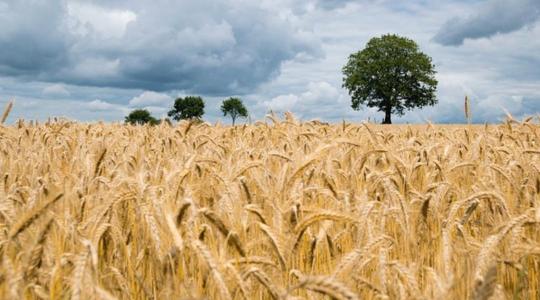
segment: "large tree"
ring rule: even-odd
[[[348,62],[343,68],[343,87],[347,88],[352,99],[352,109],[360,110],[360,105],[365,105],[369,107],[375,107],[386,114],[382,124],[391,124],[391,114],[403,115],[405,110],[428,105],[434,105],[437,101],[435,93],[438,81],[434,78],[436,73],[430,57],[420,51],[418,46],[413,40],[395,35],[389,34],[381,37],[372,38],[363,50],[350,55]]]
[[[230,115],[232,120],[232,125],[234,126],[236,118],[239,117],[246,117],[248,116],[248,112],[241,99],[232,97],[231,98],[224,100],[221,107],[221,111],[223,112],[224,116]]]
[[[197,96],[188,96],[183,98],[177,98],[172,109],[168,112],[168,116],[172,118],[177,121],[185,119],[194,120],[200,120],[204,114],[204,109],[205,105],[203,99]]]
[[[132,124],[132,125],[139,124],[141,125],[146,124],[154,125],[159,124],[159,121],[151,115],[149,111],[145,109],[135,109],[127,116],[125,118],[125,123]]]

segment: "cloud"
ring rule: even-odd
[[[0,45],[0,74],[17,76],[30,75],[35,78],[45,73],[54,72],[67,63],[67,47],[70,42],[67,24],[64,22],[65,4],[59,1],[23,1],[6,1],[0,2]]]
[[[112,111],[116,110],[123,111],[127,110],[123,106],[114,104],[98,99],[86,103],[86,107],[91,111],[93,112],[106,111]]]
[[[129,10],[109,9],[87,3],[72,1],[67,7],[67,14],[72,17],[72,29],[74,34],[78,34],[84,36],[94,31],[105,38],[120,38],[124,35],[129,23],[136,20],[136,14]]]
[[[250,1],[203,0],[195,2],[157,0],[150,5],[143,1],[96,1],[92,2],[80,1],[51,0],[46,2],[23,0],[0,2],[0,74],[47,82],[63,82],[73,85],[143,89],[159,91],[179,90],[210,95],[240,94],[253,91],[261,84],[278,76],[282,63],[301,56],[313,59],[322,55],[319,41],[312,33],[301,28],[270,10]]]
[[[42,94],[48,96],[53,96],[66,97],[71,95],[69,91],[66,89],[64,85],[60,84],[54,84],[46,87],[42,90]]]
[[[521,100],[523,114],[527,115],[538,114],[539,111],[540,113],[540,95],[536,96],[538,97],[523,97],[522,102]]]
[[[315,118],[334,121],[346,118],[357,118],[375,112],[371,109],[364,109],[360,114],[350,108],[350,103],[348,98],[345,94],[343,90],[339,90],[328,82],[322,81],[318,82],[310,82],[307,86],[305,91],[297,94],[289,94],[279,95],[273,98],[269,101],[263,101],[262,105],[267,111],[271,110],[277,113],[283,113],[289,111],[293,113],[300,118],[314,119]]]
[[[309,116],[314,111],[321,107],[332,106],[341,102],[341,96],[338,90],[327,82],[321,81],[323,82],[310,82],[307,86],[307,90],[298,94],[289,94],[279,95],[273,98],[269,101],[264,101],[263,103],[267,110],[272,110],[278,112],[283,112],[290,111],[302,115],[308,114]]]
[[[151,91],[145,91],[138,96],[134,97],[128,102],[131,107],[139,107],[156,106],[160,107],[167,106],[172,106],[174,99],[168,95]]]
[[[465,39],[475,39],[493,36],[497,34],[508,33],[518,30],[528,25],[531,25],[540,19],[540,1],[536,0],[516,0],[512,1],[502,0],[490,0],[484,5],[482,5],[477,13],[468,17],[456,17],[449,20],[440,28],[438,33],[434,36],[434,40],[439,44],[457,46],[463,44]]]
[[[533,114],[538,110],[533,110],[533,111],[526,109],[526,106],[532,107],[538,109],[540,106],[537,102],[528,99],[525,104],[525,97],[516,95],[512,96],[502,95],[492,95],[484,99],[481,99],[473,108],[473,113],[477,113],[476,120],[492,120],[501,121],[504,119],[507,112],[519,119],[521,119],[527,115]]]
[[[159,119],[167,118],[167,112],[168,112],[170,108],[168,108],[160,106],[148,106],[143,108],[146,109],[155,117]]]
[[[147,109],[153,115],[158,118],[163,118],[167,117],[167,113],[173,105],[174,101],[173,97],[166,94],[152,91],[144,91],[139,95],[132,98],[129,102],[129,108],[138,108]]]
[[[538,19],[534,21],[536,2],[521,0],[504,2],[499,0],[419,0],[403,1],[381,0],[260,0],[203,0],[199,1],[141,0],[0,0],[0,102],[15,98],[15,106],[9,117],[46,120],[49,116],[65,116],[82,121],[103,120],[120,122],[131,109],[147,108],[158,118],[169,109],[176,95],[201,95],[206,102],[204,119],[212,122],[220,119],[231,121],[218,110],[223,99],[234,95],[243,99],[253,120],[262,119],[271,107],[276,112],[291,111],[304,120],[316,118],[336,123],[344,119],[355,122],[370,118],[380,121],[384,114],[373,109],[352,110],[349,96],[341,86],[341,69],[350,54],[362,48],[371,37],[391,32],[412,38],[435,61],[439,83],[437,106],[409,111],[402,117],[393,116],[394,122],[465,122],[462,99],[468,94],[472,100],[473,122],[494,122],[505,116],[501,106],[506,107],[515,117],[540,111],[540,47]],[[467,42],[463,47],[444,47],[432,40],[439,30],[447,44]],[[60,89],[50,92],[49,86],[61,84],[70,93],[63,95]],[[458,16],[454,25],[440,27],[451,16]],[[521,28],[509,34],[502,34],[508,26]],[[522,14],[523,20],[511,21],[516,14]],[[479,32],[491,38],[478,38]]]
[[[280,95],[273,98],[269,101],[265,101],[264,104],[267,108],[267,110],[285,112],[293,110],[300,99],[299,97],[293,94],[288,94],[286,95]]]

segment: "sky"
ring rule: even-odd
[[[540,113],[540,0],[305,0],[176,0],[97,0],[93,1],[71,0],[0,0],[0,106],[14,98],[15,104],[8,120],[45,120],[49,117],[64,117],[85,122],[101,121],[120,122],[132,109],[147,108],[157,117],[164,117],[176,98],[191,95],[201,95],[206,103],[204,119],[211,122],[231,123],[219,110],[222,100],[232,96],[240,97],[248,108],[251,121],[263,119],[268,112],[292,112],[301,120],[319,120],[331,122],[368,120],[380,122],[384,115],[375,109],[353,110],[347,90],[342,87],[342,69],[351,54],[361,50],[371,38],[392,32],[415,40],[422,51],[433,58],[439,81],[436,106],[408,111],[403,117],[392,117],[398,123],[465,123],[463,108],[465,94],[470,98],[473,121],[481,123],[501,121],[508,112],[518,119]]]

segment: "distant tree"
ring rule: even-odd
[[[132,124],[132,125],[139,124],[141,125],[144,124],[156,125],[159,124],[159,121],[151,115],[149,111],[145,109],[134,109],[129,115],[125,117],[125,123]]]
[[[168,112],[168,116],[172,118],[177,121],[186,119],[193,120],[200,120],[204,114],[204,109],[205,105],[203,99],[197,96],[188,96],[183,98],[177,98],[172,109]]]
[[[382,124],[391,124],[391,114],[404,115],[404,110],[429,105],[434,105],[437,101],[435,93],[438,81],[434,78],[436,73],[430,57],[420,51],[418,46],[413,40],[396,35],[388,34],[381,37],[372,38],[363,50],[350,55],[348,62],[343,69],[343,87],[347,88],[352,99],[352,108],[358,110],[361,104],[370,107],[375,107],[386,114]]]
[[[239,117],[246,117],[248,116],[248,112],[241,99],[232,97],[231,98],[224,100],[221,107],[221,111],[223,112],[224,116],[230,115],[231,119],[232,117],[232,121],[233,127],[238,116]]]

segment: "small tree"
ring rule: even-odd
[[[188,96],[184,98],[177,98],[172,109],[168,112],[168,116],[172,118],[177,121],[187,119],[194,120],[192,119],[200,120],[204,114],[204,109],[205,105],[203,99],[197,96]]]
[[[246,108],[243,104],[242,100],[238,98],[231,97],[231,98],[224,100],[221,107],[221,111],[223,112],[224,116],[230,115],[232,119],[232,123],[234,127],[235,124],[235,120],[240,116],[241,117],[247,117],[248,113]]]
[[[132,124],[132,125],[139,124],[141,125],[146,124],[155,125],[159,124],[159,121],[151,115],[149,111],[145,109],[134,109],[129,115],[125,117],[125,123]]]
[[[430,57],[420,51],[417,45],[413,40],[395,35],[384,35],[380,37],[372,38],[363,50],[350,55],[348,63],[343,67],[343,87],[347,88],[352,99],[352,108],[358,110],[361,104],[370,107],[375,107],[386,114],[382,124],[391,124],[391,113],[403,115],[405,109],[409,110],[416,107],[422,107],[428,105],[434,105],[437,101],[435,94],[437,82],[434,76],[436,73]]]

